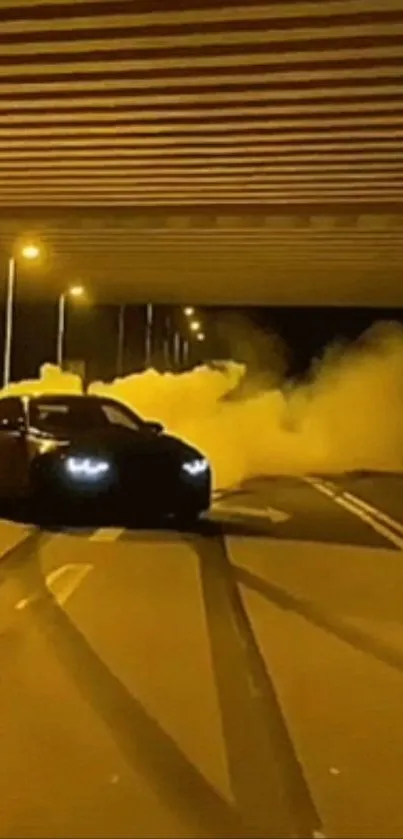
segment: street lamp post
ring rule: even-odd
[[[201,343],[205,341],[205,335],[202,329],[201,321],[197,319],[194,307],[190,306],[186,306],[183,311],[187,319],[187,325],[191,334],[197,341]],[[191,345],[189,339],[187,336],[183,342],[183,363],[186,368],[189,364],[190,348]]]
[[[189,339],[185,338],[183,342],[183,364],[185,368],[187,368],[189,364]]]
[[[123,304],[119,307],[118,328],[118,335],[117,358],[117,366],[116,373],[118,377],[123,375],[123,370],[125,338],[125,305]]]
[[[62,370],[64,357],[64,345],[66,321],[66,303],[68,297],[79,298],[84,295],[84,288],[81,286],[73,286],[60,294],[58,304],[58,317],[57,340],[57,351],[56,355],[57,359],[57,364]]]
[[[164,359],[165,371],[169,370],[170,366],[171,357],[170,348],[171,324],[171,319],[168,314],[165,319],[165,333],[163,343],[163,355]]]
[[[177,329],[174,334],[174,345],[173,349],[174,367],[177,370],[179,370],[181,363],[181,335]]]
[[[3,387],[5,388],[9,385],[11,372],[11,355],[12,343],[13,321],[14,299],[16,268],[16,261],[14,257],[11,257],[8,262],[7,288],[6,295],[5,333],[4,348]]]
[[[8,261],[6,289],[5,335],[4,342],[3,377],[3,387],[6,388],[10,384],[11,370],[11,360],[14,313],[14,305],[17,261],[15,256],[11,256]],[[25,259],[30,260],[34,260],[38,258],[40,254],[39,248],[34,245],[27,245],[21,249],[21,256]]]
[[[57,341],[57,365],[62,369],[63,359],[65,324],[66,298],[66,293],[62,293],[59,297],[58,306],[58,318]]]
[[[146,324],[145,347],[145,363],[146,369],[151,368],[152,359],[153,337],[153,318],[154,320],[153,304],[148,302],[146,309]]]

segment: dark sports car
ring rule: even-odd
[[[209,508],[211,493],[211,472],[208,462],[200,452],[179,439],[165,433],[161,424],[146,421],[115,400],[87,395],[43,395],[39,396],[8,396],[0,399],[0,497],[7,500],[26,498],[45,510],[65,509],[66,505],[95,508],[99,511],[124,510],[135,520],[144,515],[171,516],[184,521],[194,519]]]

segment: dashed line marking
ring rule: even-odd
[[[80,585],[89,572],[93,570],[93,565],[88,564],[69,564],[61,566],[48,574],[44,581],[47,589],[51,592],[56,600],[60,605],[64,605],[74,592]],[[15,608],[18,611],[22,611],[41,597],[41,592],[37,591],[26,598],[22,598],[16,603]]]

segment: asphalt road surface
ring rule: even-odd
[[[0,522],[0,837],[8,837],[183,837],[403,837],[403,476],[354,476],[344,479],[322,478],[309,481],[283,478],[257,480],[217,500],[209,519],[194,534],[167,530],[131,532],[118,527],[44,532],[24,524]]]

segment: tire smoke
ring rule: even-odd
[[[366,332],[352,346],[331,346],[319,361],[315,361],[302,383],[291,383],[285,379],[270,386],[250,374],[244,364],[229,361],[216,367],[203,366],[182,374],[162,373],[153,370],[119,379],[111,383],[92,382],[89,393],[114,397],[148,418],[161,421],[168,431],[184,438],[199,447],[213,463],[216,487],[225,487],[257,475],[300,475],[310,473],[328,474],[356,470],[401,471],[403,464],[403,329],[399,324],[379,323]],[[76,392],[82,390],[79,379],[51,365],[44,365],[39,380],[14,383],[7,392],[23,393]]]

